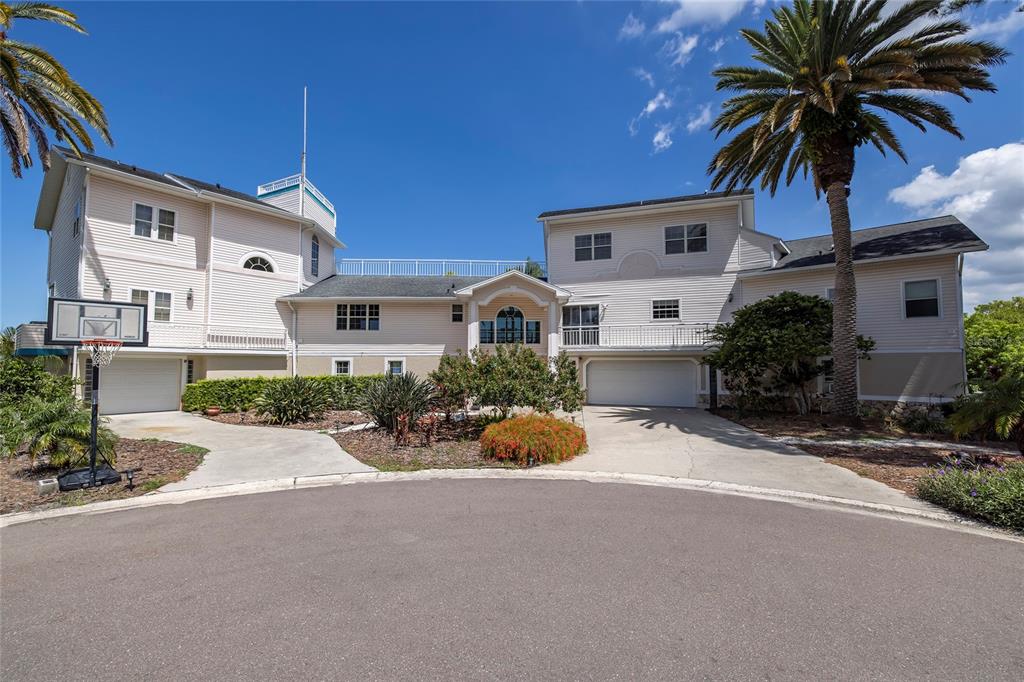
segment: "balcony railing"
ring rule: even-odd
[[[541,275],[546,271],[542,262],[519,260],[462,260],[440,259],[341,259],[336,262],[336,274],[341,275],[425,276],[494,277],[510,270],[517,270],[531,274],[530,270],[535,266]]]
[[[257,186],[257,197],[266,194],[290,187],[299,185],[301,180],[301,174],[294,174],[294,175]],[[308,176],[305,181],[306,188],[318,199],[334,212],[334,206],[318,188],[310,182]]]
[[[709,325],[676,325],[639,324],[635,325],[609,325],[566,327],[560,328],[562,346],[568,347],[669,349],[686,348],[702,348],[706,344]]]
[[[149,325],[149,347],[213,349],[285,351],[288,347],[288,339],[284,329],[192,325],[154,322]]]

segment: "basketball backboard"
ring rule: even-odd
[[[148,346],[147,306],[143,304],[109,301],[51,298],[49,304],[45,341],[47,345],[78,346],[88,339],[106,339],[120,341],[123,346]]]

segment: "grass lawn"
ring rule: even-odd
[[[116,445],[116,470],[135,469],[134,489],[129,490],[124,482],[92,489],[55,493],[44,496],[38,495],[38,480],[56,477],[59,472],[40,463],[36,468],[32,468],[27,457],[23,455],[4,462],[0,469],[0,513],[6,513],[80,505],[98,501],[129,498],[150,492],[169,483],[181,480],[199,465],[208,451],[200,446],[150,439],[140,440],[121,438]]]

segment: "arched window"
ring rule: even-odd
[[[496,317],[496,322],[495,326],[496,336],[495,342],[499,344],[504,343],[524,343],[524,316],[521,310],[514,306],[507,306],[499,311]]]
[[[268,259],[260,256],[251,256],[244,261],[243,268],[257,271],[268,272],[273,272],[274,270],[273,266]]]
[[[311,242],[311,257],[310,261],[311,269],[311,273],[313,277],[318,277],[319,267],[319,242],[318,237],[314,235]]]

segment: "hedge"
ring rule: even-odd
[[[200,411],[212,406],[220,406],[225,412],[251,410],[269,384],[285,381],[287,377],[250,377],[248,378],[214,379],[204,379],[186,386],[182,399],[182,406],[184,411]],[[357,396],[361,394],[370,383],[380,379],[382,375],[349,376],[343,375],[323,375],[306,378],[328,385],[332,409],[353,409]]]
[[[556,463],[573,458],[586,450],[586,435],[582,428],[551,416],[527,415],[508,419],[489,425],[480,437],[481,447],[485,454],[498,459],[513,461],[521,465]]]

